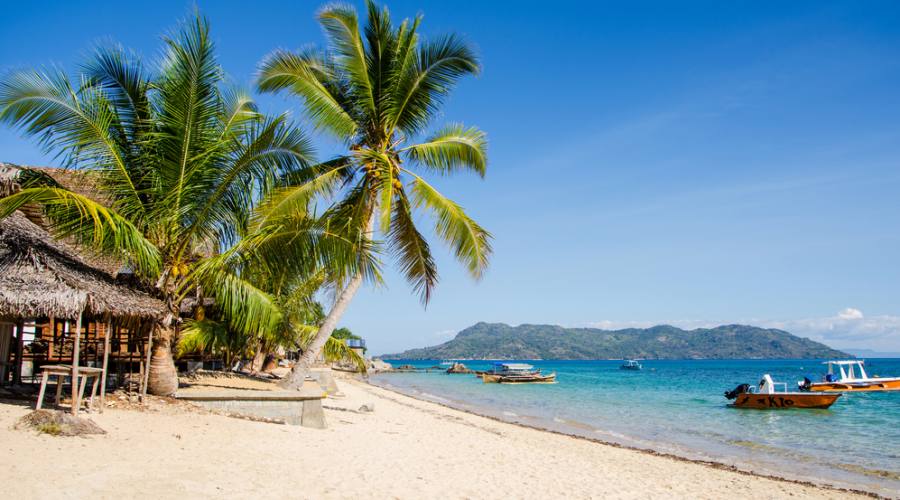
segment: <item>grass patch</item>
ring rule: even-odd
[[[61,435],[63,432],[62,426],[57,423],[53,422],[48,422],[39,425],[34,429],[39,432],[55,436]]]

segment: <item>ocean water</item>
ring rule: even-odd
[[[764,372],[772,375],[776,382],[787,382],[791,389],[807,374],[821,375],[823,367],[818,360],[648,360],[641,371],[619,370],[620,361],[526,361],[545,372],[558,372],[558,384],[488,385],[473,375],[447,375],[443,371],[377,374],[370,377],[373,383],[417,397],[511,421],[620,444],[669,453],[693,459],[709,460],[763,473],[871,491],[888,496],[900,496],[900,392],[847,393],[828,410],[751,410],[730,408],[722,394],[740,383],[756,384]],[[900,376],[900,359],[872,359],[865,361],[869,375]],[[439,360],[388,360],[395,366],[406,364],[424,368],[440,364]],[[471,369],[489,369],[490,361],[463,361]]]

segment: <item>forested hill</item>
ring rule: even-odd
[[[522,325],[514,327],[500,323],[492,324],[481,322],[459,332],[454,339],[440,345],[410,350],[400,353],[381,356],[385,359],[616,359],[628,358],[649,359],[751,359],[774,358],[844,358],[852,356],[817,342],[796,336],[781,330],[742,325],[726,325],[710,328],[687,330],[665,325],[642,329],[607,330],[588,328],[566,328],[550,325]]]

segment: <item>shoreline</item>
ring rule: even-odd
[[[376,384],[367,379],[361,382],[386,391],[423,402],[437,405],[450,410],[461,412],[502,423],[519,427],[582,440],[596,444],[641,453],[646,455],[674,460],[745,475],[810,487],[845,493],[857,494],[873,498],[892,498],[873,491],[849,487],[844,487],[831,484],[782,476],[776,474],[751,470],[737,466],[713,460],[706,460],[688,457],[669,452],[662,451],[610,441],[595,437],[550,428],[518,421],[512,421],[498,416],[468,408],[463,408],[450,404],[403,392],[395,387],[387,387]]]
[[[368,382],[341,377],[337,379],[344,396],[324,400],[327,428],[323,430],[240,419],[209,412],[173,399],[151,398],[144,406],[117,406],[87,416],[108,434],[82,437],[55,437],[12,428],[14,423],[32,408],[25,403],[0,402],[0,441],[11,459],[8,467],[0,468],[0,478],[11,498],[137,498],[213,498],[285,494],[305,498],[485,498],[497,496],[567,498],[707,498],[742,497],[832,499],[878,497],[871,493],[774,478],[625,447],[492,418],[403,394]],[[263,389],[267,382],[227,379],[196,382],[200,384]],[[54,463],[53,481],[34,481],[34,471]]]

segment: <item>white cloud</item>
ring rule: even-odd
[[[721,320],[717,321],[703,320],[633,321],[615,321],[607,320],[592,322],[582,326],[587,326],[606,329],[643,328],[660,324],[668,324],[686,329],[705,328],[734,323],[781,329],[796,335],[814,340],[839,349],[868,349],[887,352],[900,352],[900,316],[887,315],[873,316],[865,316],[861,310],[849,307],[840,311],[833,316],[806,318],[788,320],[754,319]]]
[[[839,312],[838,315],[839,318],[845,320],[850,320],[863,319],[864,315],[859,309],[851,308],[846,308]]]

